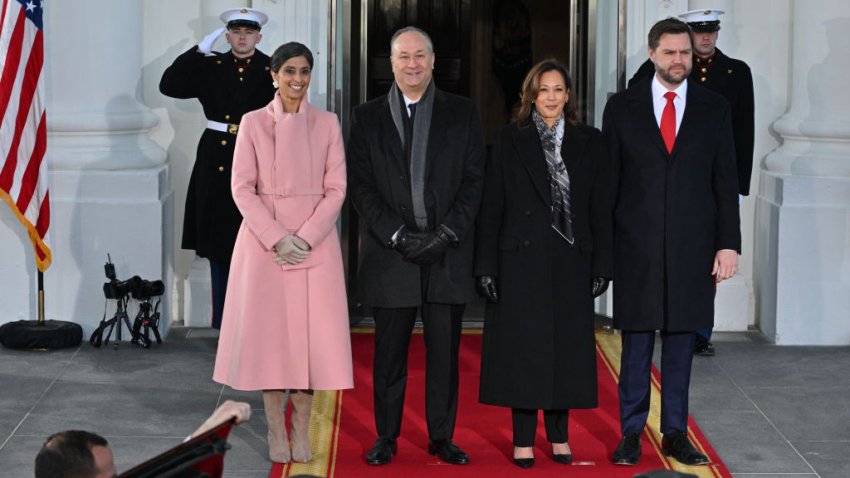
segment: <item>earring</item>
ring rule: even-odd
[[[279,85],[277,81],[275,80],[273,80],[273,87],[276,89],[280,88],[279,87]]]

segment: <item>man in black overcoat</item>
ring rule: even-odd
[[[233,200],[230,186],[232,160],[238,127],[243,114],[261,108],[270,102],[275,92],[269,72],[269,57],[255,48],[261,38],[260,27],[268,21],[267,15],[254,9],[242,8],[225,10],[220,17],[226,26],[211,33],[198,44],[182,54],[164,72],[159,86],[162,95],[182,99],[196,98],[200,101],[207,119],[207,126],[200,139],[187,193],[183,225],[182,248],[195,250],[197,255],[209,259],[212,277],[213,313],[213,327],[220,328],[232,252],[242,217]],[[225,30],[231,49],[225,53],[211,52],[212,45]]]
[[[365,459],[372,465],[388,464],[398,448],[406,381],[408,347],[418,309],[421,309],[426,349],[426,417],[430,441],[429,451],[448,463],[467,464],[468,456],[452,442],[457,408],[458,380],[458,355],[462,316],[466,303],[476,299],[472,273],[474,221],[482,192],[484,153],[482,128],[475,105],[469,100],[436,89],[432,77],[434,58],[432,42],[426,33],[410,26],[397,31],[391,41],[391,63],[395,80],[389,93],[354,109],[347,154],[350,197],[361,218],[363,228],[358,279],[358,298],[362,304],[373,307],[375,323],[374,402],[377,440]]]
[[[752,75],[749,66],[743,61],[729,57],[715,47],[720,29],[719,15],[726,12],[716,9],[700,9],[682,13],[679,17],[688,23],[694,33],[693,70],[688,78],[724,96],[730,102],[738,178],[738,191],[742,201],[749,193],[753,161],[754,141],[754,91]],[[695,347],[695,354],[703,356],[714,356],[715,350],[711,340],[712,328],[698,330]],[[629,81],[629,87],[642,78],[651,77],[655,71],[653,63],[648,59]]]
[[[662,333],[661,377],[662,393],[661,416],[662,452],[690,466],[709,462],[687,439],[688,393],[696,330],[713,325],[714,284],[735,275],[741,242],[737,194],[737,179],[729,102],[721,96],[687,79],[692,67],[692,32],[686,23],[670,17],[655,24],[649,32],[649,54],[657,71],[653,77],[644,79],[609,99],[603,117],[603,132],[609,147],[615,196],[614,223],[614,326],[623,332],[619,393],[622,438],[612,457],[615,464],[634,465],[640,460],[640,438],[649,412],[651,361],[656,329]]]

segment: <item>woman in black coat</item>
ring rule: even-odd
[[[568,409],[597,407],[597,393],[593,298],[605,292],[612,274],[612,199],[609,192],[609,166],[604,140],[599,130],[578,123],[573,104],[570,77],[566,68],[555,60],[544,60],[533,67],[524,80],[521,101],[510,124],[505,127],[493,145],[487,167],[483,197],[477,225],[475,271],[479,293],[488,299],[484,332],[479,400],[483,403],[512,408],[514,462],[524,468],[534,465],[533,446],[539,409],[543,410],[547,436],[555,461],[567,464],[573,459],[567,436]]]

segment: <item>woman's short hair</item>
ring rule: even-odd
[[[512,120],[522,127],[530,125],[532,112],[534,108],[534,101],[537,97],[540,89],[540,80],[543,74],[552,71],[556,71],[560,73],[564,80],[565,86],[569,96],[563,112],[565,119],[570,123],[575,125],[578,121],[578,117],[575,106],[575,95],[572,89],[572,81],[569,72],[565,66],[553,57],[539,62],[532,67],[526,76],[523,82],[520,94],[520,101],[513,113]]]
[[[275,50],[270,59],[270,67],[274,72],[278,72],[283,64],[290,59],[301,56],[305,57],[312,71],[314,63],[313,55],[310,49],[302,43],[296,42],[289,42],[282,45]]]

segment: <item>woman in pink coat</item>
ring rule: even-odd
[[[345,197],[346,177],[341,131],[335,115],[310,106],[306,95],[314,59],[308,47],[294,42],[279,47],[271,57],[271,75],[278,90],[271,104],[243,116],[235,147],[231,184],[234,200],[244,218],[236,240],[215,367],[213,380],[240,390],[262,390],[268,428],[269,457],[275,462],[308,461],[312,458],[308,433],[313,390],[332,390],[353,388],[348,315],[341,250],[335,226]],[[285,425],[285,410],[290,399],[293,405],[291,447]]]

